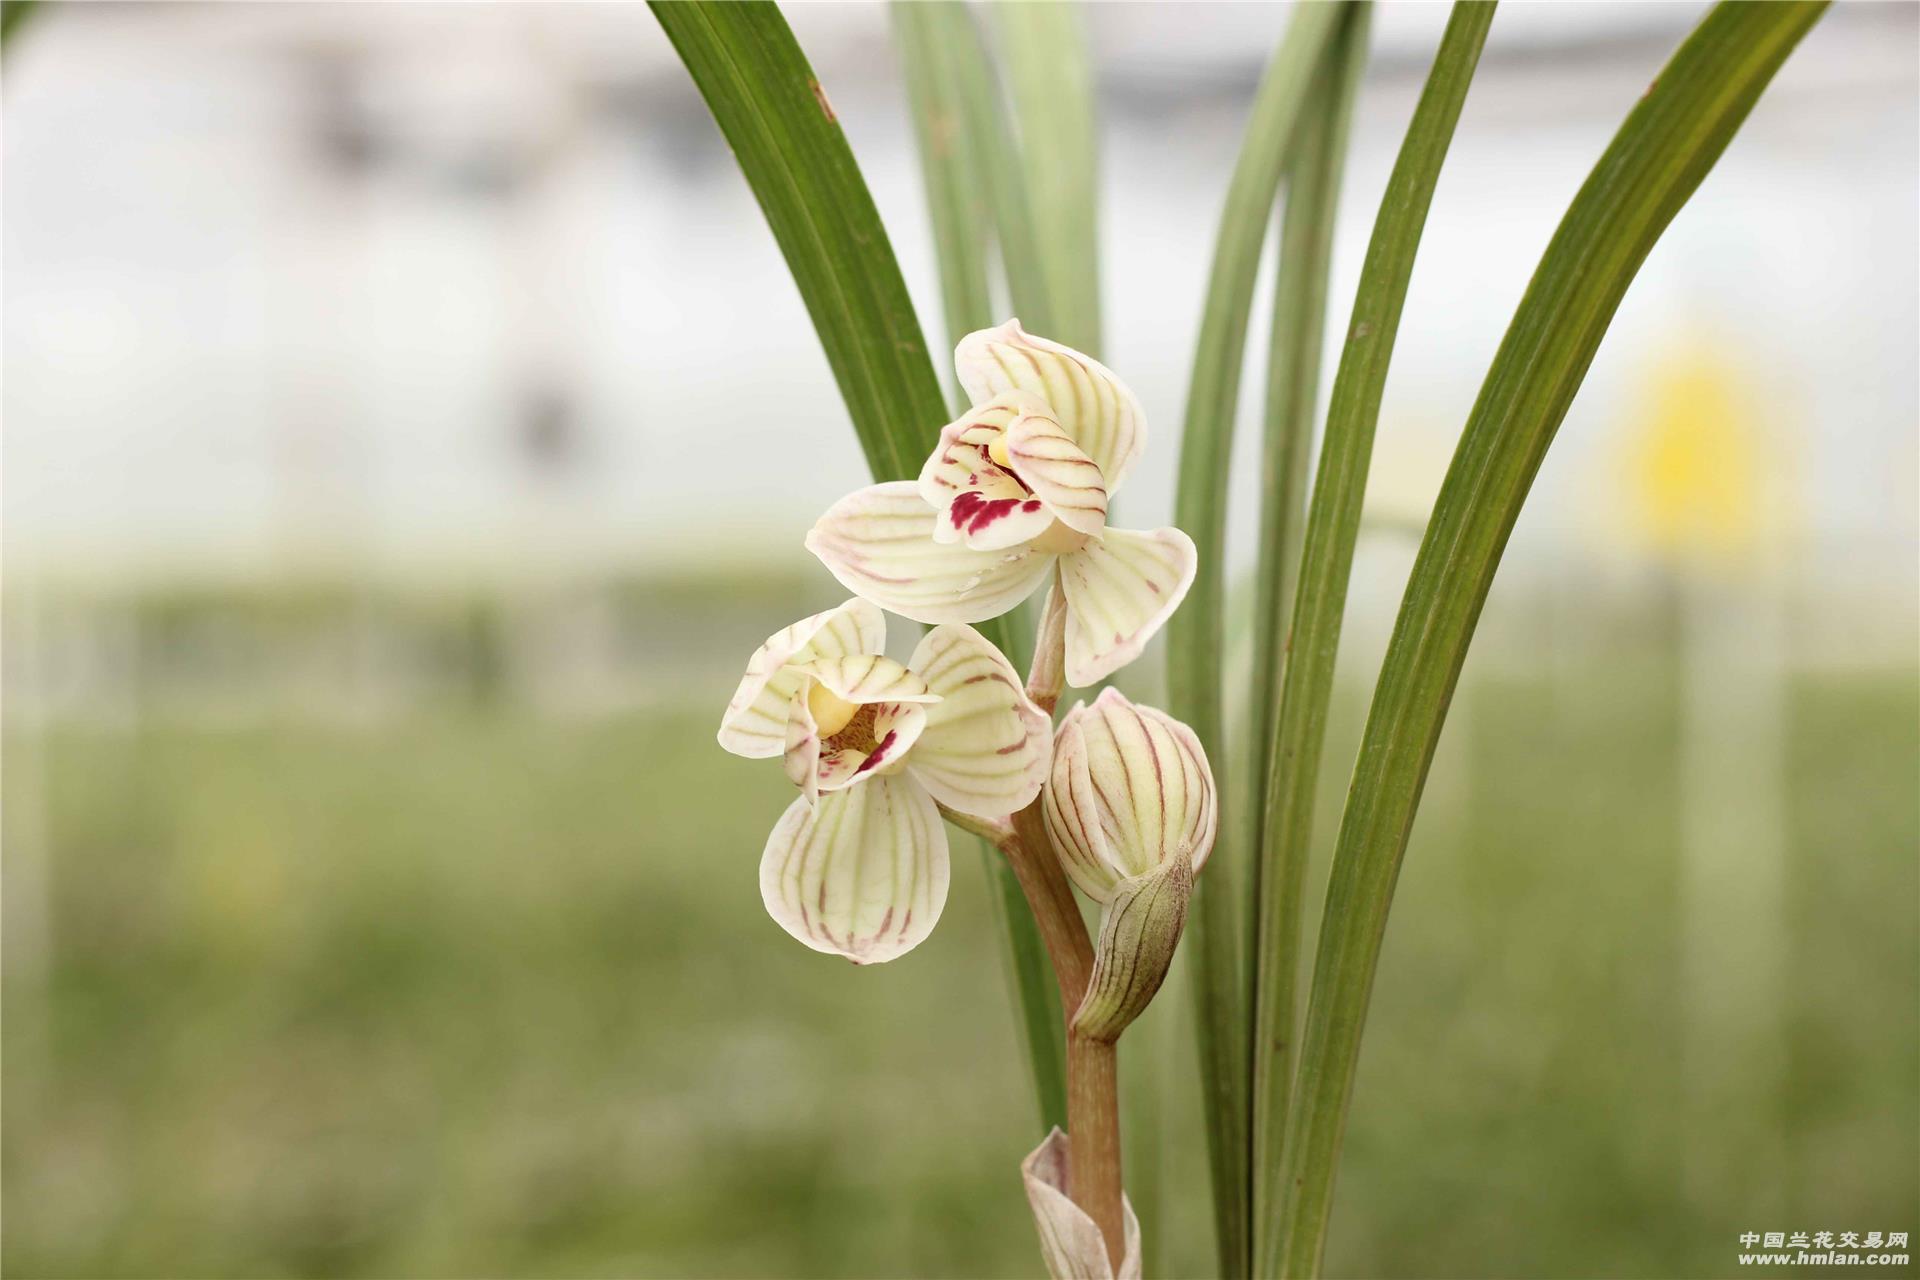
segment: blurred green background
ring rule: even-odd
[[[817,574],[617,583],[556,598],[200,591],[44,605],[44,632],[112,615],[125,641],[104,695],[37,724],[15,715],[6,744],[5,1272],[18,1276],[1031,1276],[1036,1266],[1015,1166],[1038,1136],[975,848],[956,832],[953,897],[933,940],[899,963],[863,971],[795,946],[757,902],[756,855],[789,790],[768,768],[721,754],[711,736],[739,661],[774,620],[831,602]],[[1498,592],[1487,622],[1489,658],[1470,663],[1399,889],[1354,1109],[1329,1265],[1330,1275],[1709,1275],[1727,1273],[1742,1230],[1908,1230],[1917,1195],[1916,779],[1920,691],[1911,672],[1784,673],[1787,908],[1769,948],[1786,962],[1753,1033],[1785,1056],[1714,1061],[1716,1095],[1758,1101],[1727,1115],[1689,1103],[1681,846],[1684,709],[1672,599],[1585,615],[1586,644],[1530,646],[1543,612],[1523,592]],[[1125,1042],[1135,1162],[1129,1173],[1160,1275],[1204,1275],[1211,1253],[1182,982]],[[589,600],[635,694],[620,711],[574,708],[551,690],[549,631]],[[1331,759],[1350,759],[1364,687],[1348,680]],[[249,713],[222,717],[204,688],[213,659],[226,682]],[[44,922],[22,914],[44,890]]]

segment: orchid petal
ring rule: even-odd
[[[1104,829],[1102,800],[1094,788],[1082,735],[1082,723],[1089,713],[1085,703],[1077,703],[1056,726],[1049,784],[1042,791],[1042,814],[1051,842],[1069,879],[1091,898],[1103,903],[1110,898],[1126,874],[1110,853]]]
[[[1179,606],[1193,580],[1198,560],[1193,542],[1183,531],[1169,527],[1148,533],[1109,529],[1102,538],[1060,558],[1060,575],[1068,609],[1065,652],[1067,682],[1076,687],[1089,687],[1139,656],[1150,639]]]
[[[1043,400],[1014,390],[973,408],[942,430],[940,441],[923,468],[918,483],[920,495],[942,515],[933,528],[935,540],[945,543],[963,542],[976,550],[991,550],[1014,546],[1037,537],[1051,525],[1054,516],[1020,476],[994,460],[990,447],[1005,440],[1008,427],[1023,416],[1048,413]]]
[[[1055,515],[1040,498],[1028,492],[1014,477],[1001,473],[998,482],[985,483],[958,495],[935,524],[935,539],[942,542],[964,542],[967,547],[981,552],[1020,547],[1038,537],[1052,525]]]
[[[1100,1227],[1069,1196],[1070,1145],[1065,1134],[1055,1126],[1044,1141],[1021,1164],[1022,1179],[1040,1238],[1042,1257],[1053,1280],[1116,1280],[1116,1276]],[[1124,1249],[1117,1280],[1140,1280],[1143,1273],[1143,1252],[1140,1225],[1129,1200],[1123,1195]]]
[[[1106,366],[1064,345],[1027,334],[1015,319],[999,326],[967,335],[956,347],[955,362],[961,384],[972,402],[981,404],[1008,390],[1022,390],[1039,396],[1047,402],[1064,432],[1100,467],[1108,495],[1116,493],[1145,444],[1145,415],[1132,392]]]
[[[1000,651],[970,626],[947,625],[934,628],[922,640],[908,663],[942,699],[926,711],[926,729],[907,766],[939,802],[961,812],[986,819],[1011,814],[1031,804],[1046,779],[1052,738],[1051,719],[1025,695],[1015,669]]]
[[[768,638],[750,658],[746,671],[724,714],[717,740],[724,749],[747,758],[770,758],[782,754],[786,741],[788,704],[804,678],[786,669],[790,663],[881,651],[885,642],[885,619],[879,607],[856,597],[837,607],[811,616]]]
[[[783,765],[787,778],[802,789],[805,801],[810,805],[817,799],[822,742],[809,702],[810,681],[802,678],[800,686],[793,695],[789,703],[783,759]]]
[[[977,622],[1003,614],[1030,594],[1046,574],[1054,558],[1027,545],[991,552],[933,541],[936,512],[922,499],[915,482],[893,482],[860,489],[829,508],[807,536],[806,545],[847,588],[888,610],[922,623]]]
[[[828,742],[822,746],[818,762],[818,791],[825,792],[840,790],[888,774],[889,767],[902,761],[921,737],[927,725],[927,714],[924,708],[907,703],[882,703],[877,706],[873,730],[875,741],[870,750]]]
[[[987,447],[1002,435],[1006,427],[1020,412],[1013,399],[1002,397],[969,409],[958,419],[942,428],[938,442],[922,469],[917,482],[921,495],[928,504],[943,511],[957,494],[968,488],[985,468],[999,469],[987,455]]]
[[[839,658],[821,659],[797,665],[797,673],[818,682],[839,698],[851,703],[904,702],[931,703],[940,701],[940,695],[932,691],[923,677],[899,662],[879,654],[863,654]]]
[[[813,950],[842,955],[860,964],[887,962],[911,949],[926,938],[945,907],[949,878],[947,838],[932,798],[908,776],[874,777],[868,784],[822,795],[815,806],[797,798],[775,826],[764,851],[760,873],[763,901],[776,923]]]
[[[1081,534],[1097,534],[1105,527],[1107,495],[1103,474],[1098,464],[1069,436],[1051,414],[1029,413],[1016,418],[1007,430],[1007,452],[1014,473],[1033,497],[1043,502],[1050,515]]]

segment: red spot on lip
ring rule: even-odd
[[[982,497],[977,490],[969,490],[957,495],[949,509],[949,519],[953,527],[964,532],[977,532],[1006,516],[1022,505],[1022,500],[1013,498],[987,499]]]
[[[855,771],[856,776],[866,772],[884,762],[886,753],[897,737],[896,731],[889,731],[879,742],[869,756]]]
[[[1041,508],[1043,503],[1036,499],[1029,499],[1022,504],[1022,510],[1028,513],[1038,512]]]

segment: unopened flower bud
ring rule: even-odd
[[[1203,747],[1189,728],[1156,709],[1136,706],[1110,687],[1091,706],[1077,705],[1061,724],[1042,807],[1048,831],[1068,875],[1103,907],[1092,978],[1072,1021],[1076,1031],[1096,1039],[1112,1041],[1143,1011],[1161,986],[1183,930],[1194,879],[1211,850],[1217,822],[1215,788]]]
[[[1215,786],[1204,749],[1190,728],[1155,708],[1137,706],[1110,686],[1091,705],[1077,704],[1057,727],[1052,765],[1042,798],[1046,826],[1068,875],[1081,890],[1103,905],[1111,903],[1125,882],[1158,872],[1173,858],[1186,858],[1197,876],[1211,850],[1218,822]]]

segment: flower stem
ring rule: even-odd
[[[1055,972],[1068,1025],[1068,1135],[1070,1146],[1068,1194],[1100,1228],[1116,1270],[1125,1251],[1116,1044],[1074,1031],[1072,1020],[1084,997],[1094,968],[1093,947],[1078,905],[1047,832],[1039,798],[1012,817],[1012,833],[999,843],[1025,894]],[[1056,581],[1042,614],[1027,694],[1038,706],[1051,713],[1063,688],[1064,604]]]
[[[1117,1271],[1125,1251],[1123,1214],[1121,1144],[1117,1097],[1117,1046],[1114,1041],[1097,1039],[1070,1029],[1068,1043],[1068,1100],[1070,1156],[1068,1192],[1073,1201],[1093,1218],[1103,1234],[1112,1263]]]
[[[1084,995],[1093,967],[1092,945],[1070,885],[1052,849],[1041,812],[1039,800],[1013,815],[1013,835],[1001,845],[1024,891],[1055,972],[1068,1022]]]

